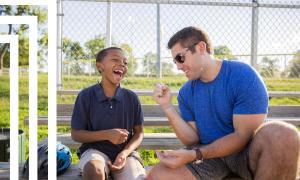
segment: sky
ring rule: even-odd
[[[211,6],[189,5],[176,5],[160,4],[161,44],[161,56],[170,59],[170,53],[166,46],[169,39],[174,33],[186,26],[195,26],[203,28],[209,34],[214,46],[225,45],[230,48],[235,55],[249,55],[251,51],[251,20],[252,9],[247,7]],[[112,3],[112,39],[115,44],[127,43],[132,47],[134,56],[141,59],[146,53],[151,52],[156,53],[157,49],[157,4],[129,3]],[[258,54],[292,54],[300,49],[300,9],[268,8],[259,8],[258,25]],[[63,1],[63,15],[62,36],[70,38],[74,41],[79,41],[83,47],[84,43],[98,35],[104,36],[106,32],[107,7],[105,2],[69,1]],[[266,3],[286,3],[299,5],[300,1],[282,1],[259,1]],[[272,56],[272,57],[286,60],[290,60],[293,56],[290,55],[286,56]],[[249,62],[249,57],[241,56],[237,57],[244,58]],[[239,2],[237,0],[224,2]],[[0,26],[0,32],[4,28]],[[240,1],[244,3],[249,1]]]

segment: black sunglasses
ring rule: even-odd
[[[191,51],[191,47],[192,48],[200,42],[198,42],[190,46],[186,49],[184,53],[178,53],[173,60],[173,61],[175,64],[180,63],[180,64],[184,63],[185,59],[185,56],[190,49]]]

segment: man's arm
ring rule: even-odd
[[[196,144],[200,143],[199,142],[199,137],[198,137],[196,125],[194,121],[187,122],[183,120],[173,106],[171,106],[166,109],[164,109],[164,111],[170,123],[170,124],[174,130],[175,133],[178,138],[184,145],[188,146]]]
[[[183,120],[173,106],[171,102],[171,96],[170,89],[165,85],[157,84],[155,90],[154,88],[153,96],[155,100],[161,107],[165,113],[168,118],[168,119],[176,134],[176,135],[179,139],[184,145],[188,146],[199,143],[199,137],[198,139],[197,129],[194,121],[187,122]]]
[[[108,140],[112,142],[114,144],[120,144],[126,141],[128,136],[128,131],[125,129],[114,129],[95,131],[81,130],[77,130],[72,128],[71,131],[71,135],[72,139],[78,142],[83,143],[89,143],[104,140]]]
[[[257,129],[263,122],[267,114],[254,114],[252,115],[234,115],[233,120],[235,131],[232,133],[217,140],[210,144],[201,147],[200,149],[202,153],[204,159],[208,159],[213,158],[222,157],[236,153],[242,150],[247,144]],[[171,168],[177,168],[183,166],[183,165],[196,160],[196,152],[193,150],[186,150],[183,149],[179,150],[167,152],[162,154],[158,154],[160,161],[166,165]]]
[[[258,127],[263,124],[264,119],[266,118],[266,114],[252,114],[250,115],[233,115],[233,123],[235,131],[234,132],[223,137],[219,139],[208,145],[202,147],[201,149],[204,159],[219,157],[221,157],[233,154],[238,152],[242,150],[247,144],[251,138]]]

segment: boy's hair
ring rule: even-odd
[[[182,47],[187,47],[191,46],[196,43],[202,41],[206,43],[206,49],[207,53],[212,54],[213,48],[210,40],[208,36],[204,31],[199,28],[193,27],[192,26],[184,28],[173,35],[170,39],[168,43],[168,48],[171,49],[175,44],[179,42]],[[193,46],[191,49],[192,52],[195,52],[195,50]]]
[[[108,47],[110,48],[101,49],[103,50],[99,51],[96,57],[96,62],[101,62],[105,57],[108,53],[108,51],[113,50],[118,50],[123,51],[121,48],[117,47]]]

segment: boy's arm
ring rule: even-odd
[[[127,156],[136,149],[137,149],[140,144],[141,144],[143,137],[143,125],[137,125],[135,126],[134,127],[134,134],[130,141],[128,143],[123,150],[123,151],[126,155]]]
[[[134,126],[134,134],[130,141],[128,143],[125,147],[118,155],[113,163],[109,161],[108,164],[111,171],[114,171],[122,169],[125,165],[126,161],[126,159],[132,151],[133,151],[139,146],[142,141],[143,137],[143,125],[138,125]]]
[[[71,132],[71,136],[73,140],[82,143],[88,143],[95,142],[103,140],[108,140],[114,144],[119,144],[123,143],[127,140],[128,136],[128,131],[125,129],[114,129],[95,131],[81,130],[77,130],[72,128]]]

